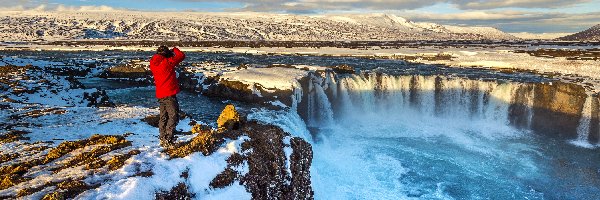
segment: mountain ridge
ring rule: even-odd
[[[591,27],[583,31],[570,35],[558,38],[558,40],[573,41],[600,41],[600,23],[596,25]]]
[[[519,38],[491,27],[464,27],[422,22],[414,22],[392,14],[357,14],[335,15],[306,15],[255,13],[220,13],[174,12],[111,11],[81,12],[75,11],[65,12],[42,12],[22,11],[0,13],[0,41],[26,41],[41,40],[45,41],[87,39],[154,40],[174,40],[191,41],[214,40],[256,40],[279,41],[361,41],[422,40],[515,40]]]

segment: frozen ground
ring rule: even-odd
[[[58,174],[50,171],[59,164],[51,163],[46,166],[39,166],[29,171],[28,174],[37,174],[35,178],[4,190],[0,190],[0,196],[13,195],[22,189],[42,186],[49,182],[58,182],[68,180],[77,180],[83,178],[85,182],[92,185],[101,184],[98,188],[84,192],[77,198],[90,199],[153,199],[157,191],[168,191],[178,183],[188,181],[188,185],[195,186],[189,189],[200,199],[250,199],[249,195],[241,185],[237,184],[225,189],[210,189],[209,184],[212,179],[227,166],[226,160],[232,153],[236,152],[240,141],[231,141],[227,146],[207,158],[200,153],[196,153],[184,158],[176,159],[171,159],[162,151],[162,147],[158,146],[158,129],[140,121],[140,119],[150,114],[158,113],[156,109],[133,107],[101,108],[72,107],[66,108],[66,113],[59,115],[46,115],[32,120],[37,126],[31,129],[23,129],[31,132],[26,135],[30,139],[13,143],[3,144],[0,148],[3,154],[24,153],[26,149],[41,145],[37,142],[52,142],[58,143],[67,140],[75,141],[91,137],[93,134],[120,135],[127,133],[126,139],[132,142],[132,146],[117,150],[102,156],[102,159],[108,159],[112,156],[138,149],[141,153],[126,160],[122,168],[112,171],[101,169],[86,170],[83,166],[62,170]],[[28,199],[35,199],[40,198],[49,190],[43,190],[24,197]],[[180,122],[178,129],[183,130],[190,130],[189,119]],[[4,166],[26,160],[29,158],[26,157],[2,164]],[[145,171],[152,172],[152,176],[145,177],[138,174]],[[184,171],[188,171],[190,179],[185,179],[180,176]],[[91,149],[84,149],[73,152],[73,156]],[[7,112],[3,109],[2,118],[6,118]],[[192,137],[179,137],[184,141]]]
[[[239,151],[239,146],[243,139],[228,141],[216,152],[209,156],[205,156],[198,152],[182,158],[170,158],[158,144],[158,129],[140,120],[144,117],[158,113],[158,109],[132,106],[106,107],[88,107],[88,102],[82,102],[84,92],[95,92],[97,89],[72,89],[74,83],[63,76],[56,76],[34,68],[13,67],[2,71],[2,85],[0,119],[2,123],[2,140],[0,147],[2,160],[0,170],[12,174],[2,177],[2,185],[0,191],[0,198],[40,199],[45,195],[56,191],[74,197],[86,199],[154,199],[157,192],[166,192],[181,182],[191,186],[188,190],[196,195],[197,199],[250,199],[250,194],[238,182],[224,189],[215,189],[208,186],[212,179],[227,167],[226,159],[232,154]],[[95,138],[94,134],[122,136],[130,145],[119,146],[115,144],[101,142],[66,151],[59,158],[47,159],[70,141],[84,141],[89,138]],[[52,64],[59,64],[37,61],[3,60],[19,66],[25,65],[20,63],[32,64],[43,68]],[[177,129],[183,131],[191,131],[190,118],[179,122]],[[116,158],[125,158],[121,166],[111,169],[110,164]],[[71,182],[85,185],[84,189],[67,187]],[[178,138],[179,142],[192,139],[193,135],[183,135]],[[108,161],[109,165],[105,166],[93,167],[94,163],[100,163]],[[19,167],[23,167],[23,172],[12,171]],[[10,138],[12,132],[18,137],[14,140]],[[49,162],[38,160],[46,158]],[[22,90],[28,91],[24,93],[18,93]],[[182,176],[185,171],[186,177]]]

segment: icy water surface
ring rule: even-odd
[[[574,147],[562,141],[515,130],[492,122],[424,117],[413,114],[390,115],[379,113],[370,113],[348,118],[329,128],[320,131],[320,141],[314,145],[315,154],[313,180],[317,197],[323,199],[404,199],[409,198],[432,199],[599,199],[599,151]]]

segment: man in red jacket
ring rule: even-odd
[[[174,142],[174,136],[175,129],[178,123],[179,107],[178,101],[176,95],[180,90],[175,70],[176,66],[185,59],[185,54],[175,47],[171,50],[165,46],[160,46],[158,49],[156,54],[150,59],[150,70],[152,71],[156,88],[156,96],[160,105],[159,136],[161,146],[165,147],[170,147]]]

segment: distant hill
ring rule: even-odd
[[[143,12],[137,11],[51,12],[15,11],[0,12],[0,41],[25,41],[40,40],[44,41],[94,39],[149,40],[174,40],[191,41],[214,40],[256,40],[279,41],[387,41],[410,40],[514,40],[518,38],[491,27],[473,27],[451,26],[429,23],[421,23],[413,22],[395,15],[385,14],[379,14],[317,15],[306,15],[255,13],[212,13],[190,12]]]
[[[556,39],[560,37],[562,37],[573,34],[574,33],[533,33],[523,32],[519,32],[517,33],[509,33],[512,35],[522,39],[529,40],[551,40]]]
[[[600,41],[600,24],[598,24],[586,30],[570,35],[558,38],[559,40],[574,41]]]

